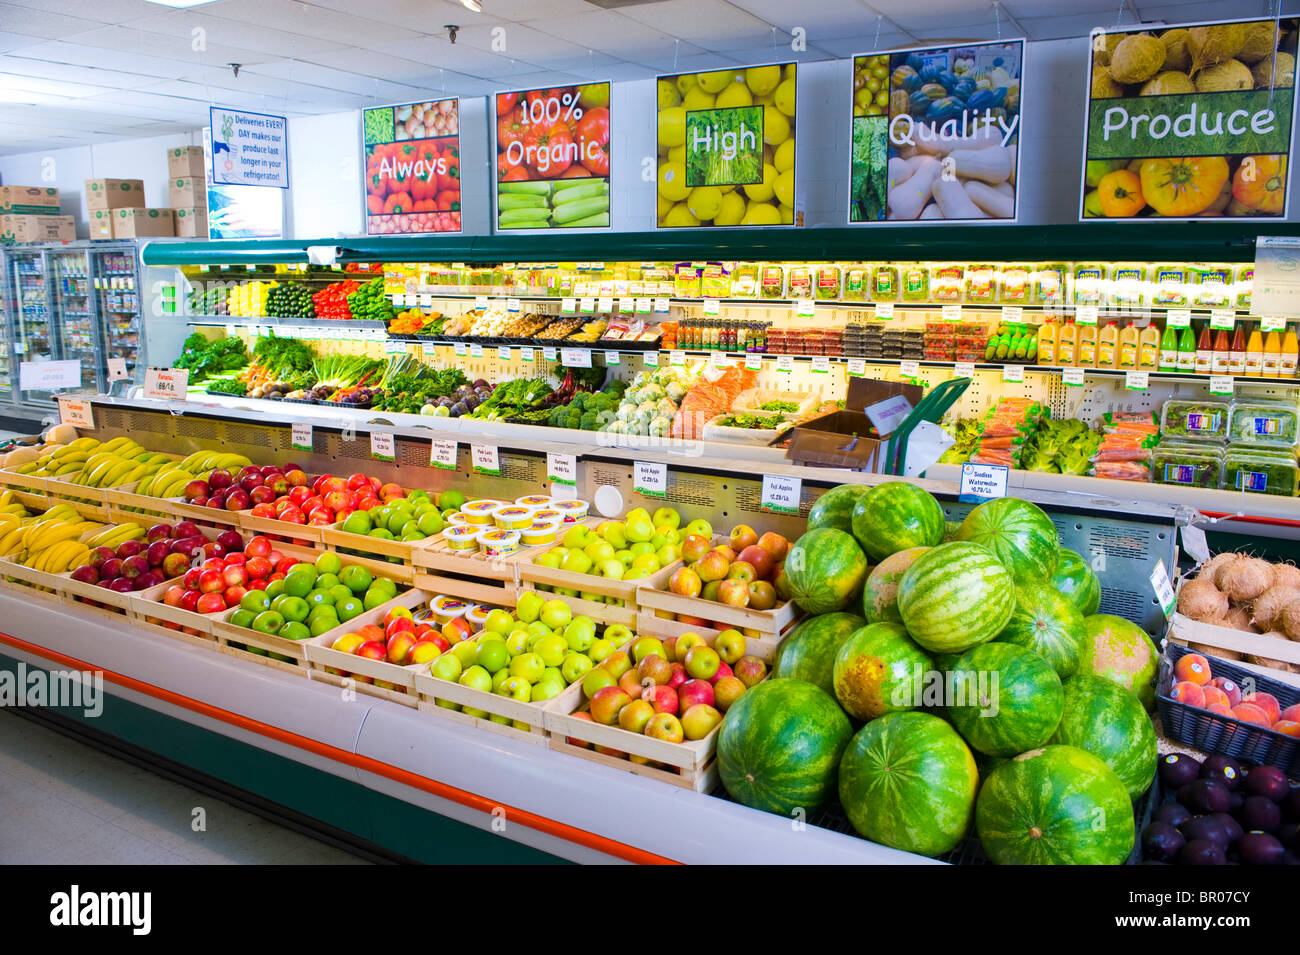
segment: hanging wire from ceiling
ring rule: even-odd
[[[878,13],[876,17],[876,24],[875,35],[873,43],[873,53],[879,50],[883,19],[883,15]]]
[[[999,0],[993,0],[992,4],[995,20],[995,36],[997,41],[1001,42],[1002,38],[1001,29],[1001,13]]]

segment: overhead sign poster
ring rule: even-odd
[[[416,234],[460,232],[462,228],[458,99],[451,99],[362,109],[365,176],[366,234]]]
[[[797,92],[797,63],[784,63],[657,77],[657,226],[667,228],[714,226],[775,226],[795,224],[795,135]]]
[[[238,185],[288,188],[287,125],[285,117],[212,106],[210,110],[212,152],[211,171],[213,183],[219,185]]]
[[[1286,187],[1295,109],[1294,93],[1297,18],[1283,18],[1280,22],[1269,19],[1183,26],[1155,32],[1137,30],[1094,32],[1090,52],[1091,64],[1080,217],[1116,219],[1237,217],[1249,219],[1286,217],[1288,198]]]
[[[574,86],[503,92],[495,96],[496,136],[495,163],[497,230],[600,228],[609,227],[611,133],[610,84],[606,82]]]
[[[893,221],[1015,220],[1017,215],[1017,178],[1021,111],[1020,98],[1024,43],[1015,41],[861,55],[854,57],[849,209],[849,223]]]

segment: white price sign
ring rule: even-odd
[[[1131,370],[1125,372],[1125,386],[1127,390],[1143,391],[1147,390],[1149,385],[1149,372],[1145,371],[1135,371]]]
[[[418,295],[415,293],[406,293],[404,296],[404,303],[407,308],[415,308],[418,304]]]
[[[473,470],[478,473],[493,475],[499,475],[500,470],[498,452],[498,448],[494,446],[471,445]]]
[[[149,399],[170,400],[186,400],[189,373],[187,369],[176,369],[148,368],[145,378],[145,397]]]
[[[89,400],[59,397],[57,401],[59,409],[61,423],[92,429],[95,427],[92,406]]]
[[[293,423],[291,427],[291,448],[296,451],[311,453],[314,449],[313,425],[306,423]]]
[[[793,304],[794,314],[799,317],[815,317],[815,302],[811,299],[797,299]]]
[[[1209,386],[1210,393],[1217,395],[1230,395],[1234,394],[1234,378],[1229,375],[1212,375],[1210,379]]]
[[[813,373],[828,373],[830,369],[830,359],[826,356],[813,356],[811,362]]]
[[[800,509],[801,489],[801,479],[782,476],[764,475],[759,509],[766,512],[790,515],[797,515]]]
[[[466,357],[469,353],[468,345],[462,342],[456,342],[453,346],[454,354],[459,357]]]
[[[684,366],[686,363],[686,356],[684,350],[672,350],[670,353],[670,364],[676,366]]]
[[[703,313],[706,315],[716,315],[720,314],[720,301],[717,299],[705,299],[703,303]]]
[[[894,303],[883,302],[875,304],[875,316],[880,319],[892,319],[895,315],[895,307]]]
[[[1287,323],[1286,317],[1275,315],[1267,315],[1261,317],[1260,322],[1261,331],[1265,332],[1274,331],[1285,331]]]
[[[1235,326],[1235,311],[1232,309],[1212,309],[1211,312],[1210,324],[1212,329],[1216,329],[1233,330]]]
[[[667,465],[662,463],[635,461],[634,466],[634,491],[644,496],[662,498],[666,497],[667,477]]]
[[[487,295],[477,295],[475,298],[475,308],[480,310],[488,308],[489,302]]]
[[[527,362],[532,362],[534,359],[534,349],[531,347],[525,346],[520,348],[520,356],[522,361]]]
[[[1191,318],[1191,311],[1188,309],[1172,309],[1167,312],[1166,316],[1167,326],[1174,328],[1185,328],[1190,326]]]
[[[1001,306],[1001,321],[1011,323],[1018,323],[1022,321],[1023,311],[1022,306],[1008,305]]]
[[[389,339],[385,341],[385,353],[389,354],[404,353],[407,349],[407,342],[396,339]]]
[[[1063,384],[1070,386],[1083,386],[1085,382],[1085,369],[1076,367],[1068,367],[1063,369],[1062,374]]]
[[[654,311],[658,313],[667,313],[670,308],[670,299],[665,297],[657,297],[654,302]]]
[[[511,298],[507,300],[507,311],[511,313],[518,313],[521,309],[521,301],[516,298]]]
[[[458,445],[456,441],[433,440],[431,444],[430,465],[435,468],[445,470],[455,470],[457,466]]]
[[[558,352],[556,348],[552,346],[543,346],[543,358],[547,361],[556,361]]]
[[[967,464],[962,465],[959,499],[964,502],[977,503],[1006,496],[1009,476],[1009,467],[1004,465]]]
[[[474,343],[470,345],[469,353],[471,357],[478,358],[482,358],[484,354],[482,343]]]
[[[652,299],[644,297],[635,299],[635,309],[638,314],[649,314],[652,310]]]
[[[1165,566],[1163,560],[1159,560],[1149,578],[1153,587],[1156,597],[1162,608],[1166,617],[1172,614],[1176,605],[1176,597]]]
[[[659,367],[659,352],[651,350],[646,352],[644,356],[644,364],[650,367]]]
[[[595,311],[596,305],[596,301],[594,297],[586,296],[581,298],[579,306],[579,310],[583,312],[590,312]]]
[[[900,373],[903,378],[916,378],[919,374],[920,367],[918,361],[914,360],[905,360],[900,363]]]
[[[423,308],[431,307],[433,305],[434,297],[432,293],[419,293],[419,306]]]
[[[512,357],[512,350],[510,346],[497,346],[497,356],[500,361],[510,361]]]
[[[855,358],[847,360],[847,375],[854,377],[858,377],[865,376],[866,368],[866,360],[859,358]]]
[[[1076,324],[1096,326],[1098,322],[1099,311],[1097,306],[1093,305],[1080,305],[1076,311]]]
[[[565,313],[574,313],[577,307],[577,299],[573,297],[563,297],[561,305],[561,311]]]
[[[82,384],[80,360],[20,362],[20,390],[52,391],[67,388],[79,388]]]
[[[591,360],[591,351],[588,349],[574,348],[564,348],[561,354],[561,362],[564,367],[573,367],[588,368],[592,367]]]
[[[619,352],[610,350],[604,351],[604,359],[606,366],[615,366],[621,364],[621,357]]]
[[[744,367],[748,370],[761,371],[763,363],[762,355],[758,353],[747,353],[745,359]]]
[[[898,428],[912,411],[912,406],[906,397],[898,394],[889,398],[865,407],[864,411],[878,433],[883,437],[890,435]]]
[[[125,358],[109,358],[107,361],[108,379],[110,382],[129,379]]]
[[[781,372],[792,373],[794,369],[794,356],[785,354],[776,357],[776,369]]]
[[[973,377],[975,370],[975,366],[973,362],[957,362],[954,366],[954,373],[955,377]]]
[[[392,433],[370,432],[370,453],[372,458],[380,461],[391,462],[395,461],[395,437]]]
[[[941,306],[941,319],[946,322],[957,322],[961,321],[962,315],[961,305],[951,304]]]
[[[1003,367],[1002,381],[1015,383],[1024,381],[1024,365],[1007,365]]]
[[[567,490],[572,490],[576,488],[576,455],[568,454],[562,454],[547,452],[547,470],[549,480],[553,483],[568,485]]]
[[[613,310],[613,300],[612,296],[600,296],[598,304],[598,310],[602,312],[609,312]]]

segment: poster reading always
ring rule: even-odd
[[[1092,38],[1080,213],[1081,219],[1192,218],[1226,217],[1253,218],[1285,217],[1287,209],[1287,177],[1293,127],[1297,18],[1184,26],[1156,31],[1096,31]]]
[[[462,230],[458,100],[453,99],[363,109],[364,181],[367,234],[408,234],[458,232]]]
[[[953,220],[1016,220],[1023,40],[943,48],[859,55],[854,57],[849,222]]]
[[[609,227],[611,127],[609,82],[574,86],[505,92],[495,95],[497,224],[499,230],[584,228]]]

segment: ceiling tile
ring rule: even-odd
[[[259,32],[268,29],[292,36],[323,40],[340,45],[370,47],[391,38],[394,29],[391,25],[360,15],[366,4],[352,3],[348,12],[341,12],[292,0],[223,0],[218,4],[196,10],[201,14],[232,23],[245,30],[248,24],[256,23]]]
[[[36,11],[29,7],[18,6],[7,2],[0,2],[0,30],[30,36],[46,38],[54,38],[91,29],[100,25],[97,21],[77,16],[68,16],[43,10]]]
[[[125,22],[143,15],[155,7],[140,0],[5,0],[6,4],[40,11],[41,15],[52,14],[66,15],[93,21],[111,24]]]
[[[215,46],[229,47],[277,57],[302,56],[311,53],[344,48],[347,44],[324,40],[261,26],[254,23],[231,21],[209,14],[178,10],[163,12],[133,21],[128,25],[95,31],[96,35],[105,35],[110,31],[137,34],[132,47],[138,48],[139,43],[165,44],[189,55],[194,52],[193,45],[200,38],[209,49]],[[70,38],[78,42],[96,42],[84,35]],[[158,55],[174,55],[169,48]],[[196,37],[194,29],[200,29],[204,32]]]

